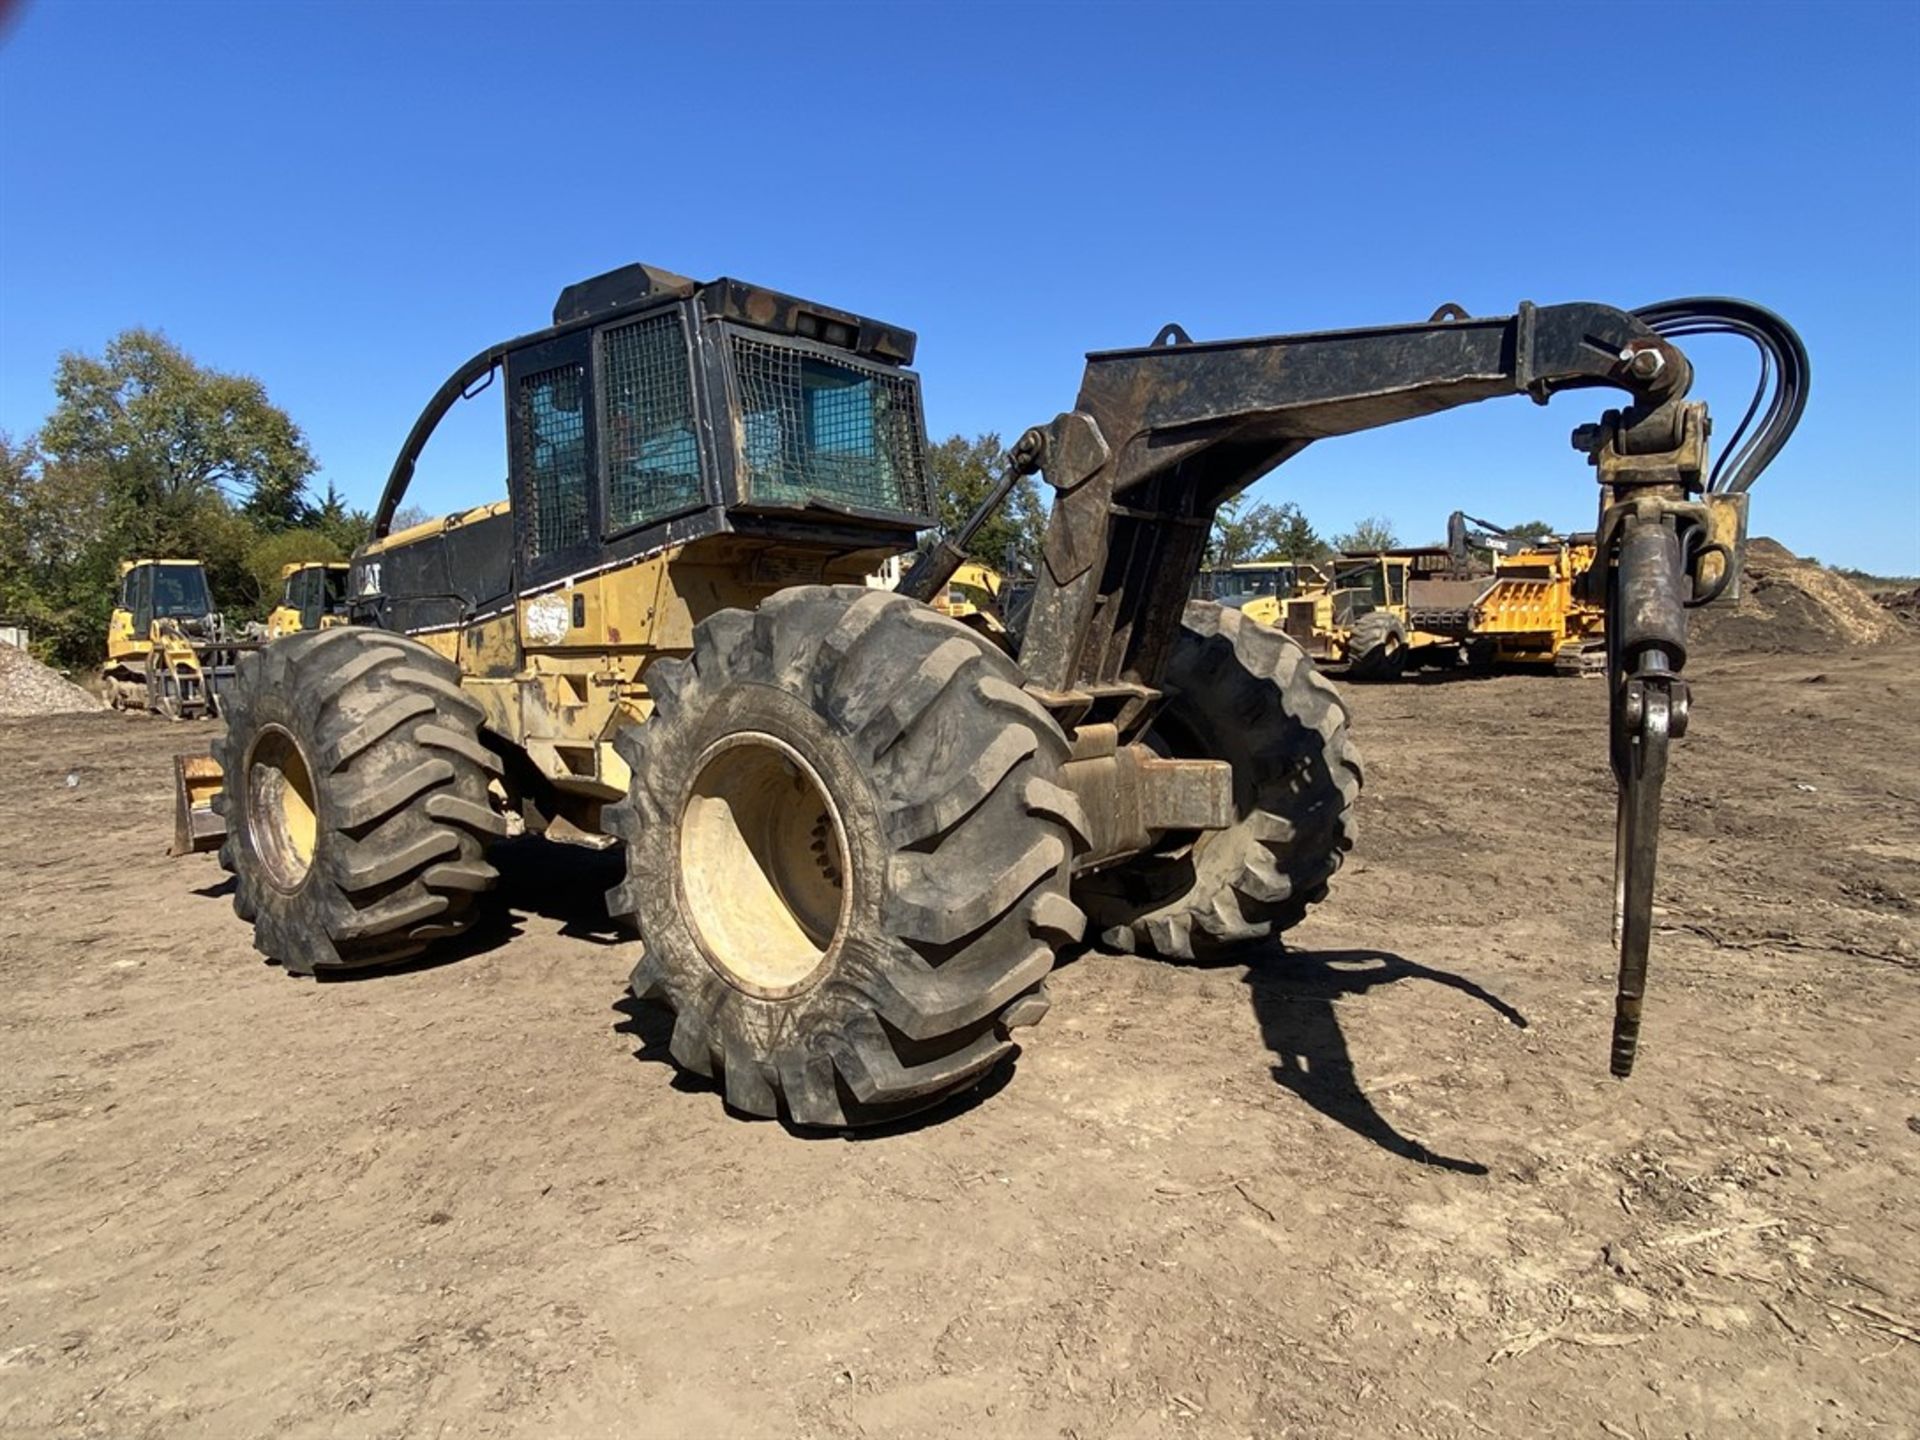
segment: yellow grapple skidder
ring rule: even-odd
[[[1804,387],[1805,352],[1776,316],[1736,301],[1692,301],[1636,312],[1581,302],[1346,331],[1195,343],[1171,325],[1149,346],[1092,353],[1072,407],[1020,435],[990,496],[957,532],[934,536],[895,592],[866,586],[864,576],[918,543],[932,516],[913,334],[896,326],[728,278],[705,283],[636,265],[564,290],[547,328],[484,349],[448,377],[404,442],[350,580],[352,625],[294,635],[243,658],[214,758],[226,780],[192,846],[217,846],[258,949],[296,973],[385,965],[439,946],[471,925],[495,876],[488,849],[514,826],[623,850],[608,910],[637,934],[632,991],[673,1011],[672,1058],[720,1084],[732,1109],[818,1127],[881,1122],[975,1085],[1045,1013],[1054,957],[1089,940],[1175,958],[1222,952],[1276,937],[1323,897],[1347,849],[1362,775],[1341,696],[1284,632],[1190,595],[1218,506],[1312,443],[1478,401],[1605,388],[1621,403],[1576,433],[1601,482],[1594,592],[1606,609],[1617,800],[1621,980],[1613,1069],[1628,1072],[1640,1027],[1660,791],[1669,742],[1686,728],[1687,612],[1737,583],[1743,493],[1791,433]],[[1002,646],[933,607],[1017,478],[1037,471],[1055,492],[1032,602]],[[389,535],[420,450],[449,408],[503,376],[509,499]],[[1709,473],[1705,406],[1688,398],[1693,369],[1671,337],[1707,326],[1750,335],[1767,353],[1786,395],[1723,475]]]

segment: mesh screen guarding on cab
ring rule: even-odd
[[[602,447],[608,471],[607,533],[614,534],[687,509],[702,500],[701,474],[686,343],[679,314],[667,311],[603,333],[601,379]]]
[[[834,360],[813,352],[733,333],[729,339],[741,404],[743,490],[748,500],[800,505],[814,499],[870,511],[925,515],[928,511],[917,385],[913,376]]]
[[[548,555],[589,544],[584,393],[584,367],[575,362],[523,377],[519,383],[520,430],[527,499],[532,511],[526,528],[532,555]]]

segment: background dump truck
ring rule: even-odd
[[[1601,485],[1600,573],[1611,638],[1622,968],[1613,1068],[1627,1072],[1638,1036],[1665,745],[1685,727],[1686,604],[1728,592],[1739,572],[1739,497],[1791,432],[1797,406],[1763,426],[1760,448],[1716,487],[1705,465],[1705,407],[1686,398],[1692,369],[1661,327],[1738,321],[1777,359],[1799,344],[1778,318],[1736,302],[1683,302],[1651,311],[1524,304],[1514,316],[1195,344],[1171,327],[1160,344],[1091,354],[1073,407],[1020,435],[989,497],[962,526],[927,543],[895,592],[864,583],[885,558],[914,549],[931,518],[914,335],[900,327],[727,278],[705,283],[636,265],[565,289],[546,329],[484,349],[449,376],[406,438],[350,578],[352,625],[299,633],[244,658],[213,759],[222,789],[204,799],[182,787],[182,837],[192,849],[217,845],[259,949],[299,973],[377,966],[418,954],[471,926],[495,874],[487,849],[513,826],[625,848],[609,911],[639,934],[632,990],[673,1010],[672,1057],[722,1085],[734,1110],[826,1127],[886,1120],[972,1085],[1045,1013],[1055,955],[1087,940],[1181,958],[1276,936],[1323,896],[1348,847],[1362,773],[1340,697],[1288,634],[1190,593],[1217,507],[1312,442],[1478,400],[1607,386],[1623,398],[1581,437]],[[509,499],[388,535],[425,440],[454,403],[499,374],[507,411]],[[1040,471],[1055,493],[1032,599],[1006,637],[983,636],[932,607],[1019,476]]]

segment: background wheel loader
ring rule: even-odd
[[[234,676],[237,659],[249,644],[227,637],[224,620],[212,603],[201,561],[183,559],[142,559],[121,563],[119,588],[109,622],[102,680],[110,704],[117,709],[150,710],[176,720],[218,714],[220,699]]]
[[[1334,558],[1323,566],[1305,562],[1246,562],[1201,572],[1194,585],[1194,597],[1213,601],[1259,623],[1282,628],[1319,664],[1342,669],[1349,678],[1364,680],[1396,678],[1403,671],[1415,646],[1421,641],[1411,625],[1406,601],[1408,571],[1405,563],[1388,557],[1348,555]]]
[[[998,571],[977,562],[969,561],[958,568],[945,587],[930,602],[938,612],[960,621],[983,634],[999,638],[1007,633],[1007,582]]]
[[[448,377],[403,444],[350,582],[353,625],[289,636],[244,659],[215,757],[225,780],[191,845],[218,845],[259,949],[296,973],[379,965],[419,953],[468,927],[495,874],[487,850],[514,822],[564,838],[618,837],[626,860],[608,908],[639,933],[632,990],[673,1010],[672,1057],[720,1083],[733,1109],[818,1126],[873,1123],[926,1105],[978,1081],[1048,1009],[1045,981],[1057,952],[1088,939],[1179,958],[1277,936],[1323,895],[1347,848],[1362,773],[1340,697],[1287,634],[1189,594],[1217,506],[1311,442],[1477,400],[1605,385],[1625,396],[1582,440],[1602,483],[1601,569],[1613,636],[1623,978],[1614,1067],[1624,1074],[1637,1032],[1664,745],[1685,723],[1685,603],[1728,591],[1738,572],[1737,495],[1780,446],[1798,413],[1768,423],[1760,456],[1714,493],[1704,468],[1704,408],[1687,400],[1689,363],[1646,316],[1589,304],[1522,308],[1514,316],[1195,345],[1171,326],[1159,344],[1090,355],[1074,408],[1021,435],[993,492],[963,527],[927,546],[894,593],[862,583],[879,562],[912,548],[932,513],[911,332],[730,279],[703,284],[633,265],[564,290],[547,329],[485,349]],[[1056,491],[1033,598],[1005,649],[930,606],[1019,476],[1038,470]],[[499,374],[506,397],[510,499],[387,535],[423,444],[452,404]],[[1798,342],[1767,312],[1739,308],[1775,352]],[[1663,311],[1673,325],[1697,321],[1698,301]]]

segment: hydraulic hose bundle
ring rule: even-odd
[[[1797,425],[1806,405],[1810,367],[1805,346],[1796,332],[1774,312],[1750,302],[1724,297],[1691,297],[1641,307],[1632,313],[1663,338],[1675,339],[1704,334],[1736,335],[1750,340],[1759,352],[1761,369],[1754,396],[1712,470],[1706,487],[1709,493],[1745,493],[1778,454]],[[1768,402],[1758,428],[1747,434],[1764,400]]]

